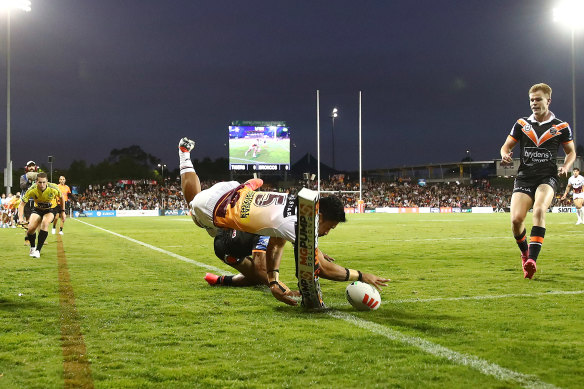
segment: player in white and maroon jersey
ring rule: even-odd
[[[257,153],[261,151],[258,141],[254,141],[249,147],[247,151],[245,152],[244,156],[247,156],[250,151],[253,151],[252,158],[256,158],[257,157]]]
[[[218,235],[221,229],[232,229],[271,237],[266,252],[266,267],[270,289],[275,298],[290,305],[297,305],[296,301],[290,297],[295,295],[283,282],[279,281],[279,266],[286,241],[295,242],[296,238],[295,226],[297,219],[295,197],[285,193],[255,191],[264,183],[261,179],[252,179],[242,184],[236,181],[220,182],[205,190],[201,190],[200,182],[190,158],[190,151],[194,148],[195,142],[187,138],[182,138],[179,143],[179,164],[183,194],[190,207],[193,220],[197,226],[206,229],[209,234],[214,237]],[[344,205],[338,197],[332,196],[320,199],[318,236],[325,236],[341,222],[345,221]],[[386,285],[387,279],[370,274],[354,271],[345,273],[350,281],[360,280],[379,288]],[[318,251],[319,261],[324,261],[324,254]]]
[[[511,213],[512,231],[521,252],[522,265],[524,273],[524,278],[532,278],[536,271],[536,263],[545,235],[545,215],[554,197],[558,184],[558,174],[567,175],[576,158],[576,154],[571,129],[567,123],[557,118],[549,109],[552,91],[547,84],[540,83],[532,86],[529,91],[530,106],[532,111],[532,116],[517,120],[500,151],[503,164],[512,163],[512,150],[519,142],[520,146],[520,164],[511,199]],[[526,230],[524,222],[528,212],[533,207],[532,226],[529,245],[526,239]],[[561,144],[566,155],[563,166],[558,169],[556,163],[557,151]]]
[[[561,199],[564,200],[568,194],[571,189],[573,193],[573,201],[576,208],[577,220],[577,224],[584,224],[584,210],[582,208],[584,201],[584,177],[580,175],[580,170],[577,168],[573,168],[573,175],[569,178],[567,187]]]

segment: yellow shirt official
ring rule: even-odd
[[[57,198],[61,196],[61,193],[57,185],[51,183],[47,183],[47,187],[42,193],[36,183],[32,185],[22,197],[21,202],[26,204],[30,199],[34,199],[34,207],[41,209],[49,209],[57,207]]]

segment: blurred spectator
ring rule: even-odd
[[[407,179],[394,182],[368,183],[363,185],[362,193],[366,208],[393,207],[457,207],[461,208],[482,207],[509,208],[510,196],[507,189],[490,187],[488,180],[476,181],[473,186],[454,183],[432,183],[422,186]],[[75,197],[74,210],[120,210],[189,209],[183,198],[179,183],[168,183],[164,186],[146,183],[125,185],[120,184],[92,185]],[[345,178],[341,180],[335,179],[321,182],[321,191],[333,191],[341,197],[347,207],[357,207],[359,193],[343,193],[343,191],[359,191],[358,182],[351,182]],[[316,190],[317,186],[316,182],[300,181],[295,188],[282,188],[274,187],[267,183],[262,186],[263,190],[286,192],[294,192],[303,186]],[[553,206],[571,206],[569,199],[562,201],[558,195]],[[204,190],[217,182],[213,181],[201,181]]]

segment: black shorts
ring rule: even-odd
[[[29,219],[32,212],[34,202],[32,200],[32,205],[30,200],[29,202],[25,203],[24,209],[23,216],[25,219]]]
[[[45,215],[49,213],[52,213],[55,217],[60,210],[58,207],[46,209],[44,208],[40,208],[34,207],[32,211],[33,214],[37,214],[38,215],[42,218]]]
[[[554,194],[557,190],[558,186],[558,176],[539,176],[525,177],[519,176],[515,179],[513,193],[519,192],[520,193],[524,193],[528,195],[533,199],[536,191],[539,186],[543,184],[546,184],[552,187]]]

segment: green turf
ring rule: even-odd
[[[321,280],[325,301],[332,310],[327,313],[310,313],[278,303],[264,288],[210,288],[203,279],[206,270],[199,263],[231,271],[212,255],[212,240],[186,217],[118,218],[89,218],[80,220],[153,246],[147,247],[74,220],[67,220],[63,240],[77,316],[91,369],[91,378],[96,388],[229,388],[299,387],[498,388],[553,385],[568,388],[580,388],[584,379],[584,294],[556,294],[552,292],[584,290],[584,226],[574,226],[574,215],[547,214],[548,230],[534,281],[523,280],[518,252],[509,230],[509,215],[444,214],[410,215],[349,215],[349,220],[320,241],[320,247],[341,265],[389,277],[394,281],[383,291],[381,308],[373,312],[355,312],[343,297],[346,284]],[[1,229],[0,235],[2,283],[0,289],[0,388],[63,388],[63,352],[56,237],[51,234],[39,260],[29,258],[21,230]],[[292,250],[288,247],[281,268],[282,279],[290,286],[294,285]],[[479,361],[489,368],[476,368],[462,362],[460,358]],[[168,251],[197,262],[193,264],[152,248]],[[489,375],[491,368],[503,370],[503,375]],[[436,355],[442,346],[447,354]]]

